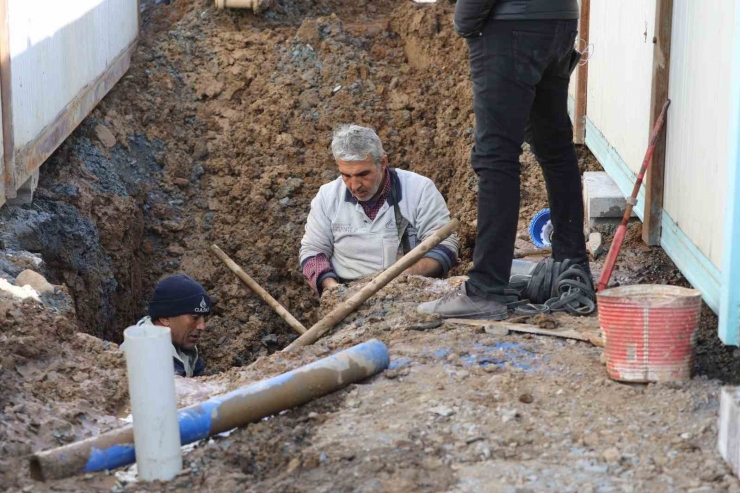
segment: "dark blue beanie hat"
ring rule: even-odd
[[[154,320],[161,318],[173,317],[186,314],[197,314],[208,315],[211,310],[211,299],[201,284],[186,275],[177,274],[168,277],[160,281],[155,288],[152,299],[148,306],[148,314]]]

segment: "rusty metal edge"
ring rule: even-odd
[[[13,154],[14,142],[12,101],[12,84],[9,41],[8,0],[0,0],[0,105],[2,112],[3,151],[2,162],[2,174],[0,174],[0,207],[7,199],[16,197],[16,190],[13,186],[14,164]]]
[[[13,185],[21,185],[27,180],[75,129],[122,77],[129,68],[132,55],[138,44],[138,36],[126,47],[97,79],[83,88],[75,99],[70,102],[59,114],[52,123],[45,127],[37,137],[21,149],[15,150],[15,168]],[[4,124],[6,119],[3,114]]]

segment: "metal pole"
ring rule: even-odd
[[[306,333],[305,327],[296,319],[276,300],[263,288],[245,272],[226,254],[214,243],[210,248],[211,252],[217,257],[246,285],[266,302],[270,306],[274,309],[277,314],[281,317],[300,335]]]
[[[331,312],[312,327],[303,335],[286,347],[283,351],[291,351],[299,347],[312,344],[349,314],[353,312],[368,299],[420,259],[433,248],[440,243],[458,229],[459,223],[458,219],[453,219],[412,250],[366,285],[357,293],[348,300],[340,304]]]
[[[374,339],[294,370],[180,410],[178,416],[181,444],[184,445],[261,419],[301,405],[374,375],[386,369],[390,362],[388,350],[382,342]],[[112,469],[134,463],[135,457],[133,426],[130,425],[80,442],[32,455],[30,466],[32,478],[38,480],[58,479],[78,474]]]

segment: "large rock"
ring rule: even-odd
[[[31,287],[40,294],[52,294],[54,291],[54,286],[47,281],[44,276],[32,270],[27,269],[21,272],[17,277],[15,281],[16,285],[21,287],[27,285]]]
[[[101,124],[97,124],[94,130],[99,141],[107,148],[112,148],[116,143],[116,138],[109,128]]]
[[[625,197],[614,180],[605,172],[585,172],[583,176],[583,189],[585,209],[585,218],[590,229],[600,224],[619,224],[623,218],[627,205]],[[636,219],[637,215],[633,210],[631,218]]]

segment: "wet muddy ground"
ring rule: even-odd
[[[140,490],[143,485],[102,473],[46,484],[32,483],[25,468],[27,453],[80,439],[118,425],[128,410],[124,362],[116,347],[124,328],[143,316],[151,289],[162,275],[183,271],[199,280],[213,296],[216,306],[201,347],[210,376],[178,385],[183,406],[284,371],[375,336],[390,346],[393,367],[380,376],[297,409],[200,444],[184,456],[188,469],[169,485],[148,485],[149,490],[257,491],[732,491],[740,489],[716,451],[716,420],[720,385],[740,383],[740,357],[716,339],[716,318],[705,306],[698,338],[696,379],[681,385],[624,385],[607,380],[599,349],[584,343],[525,335],[493,336],[468,326],[416,324],[414,305],[443,293],[450,282],[400,278],[343,323],[331,337],[290,357],[275,352],[295,338],[293,331],[206,250],[216,243],[308,327],[339,298],[318,301],[302,280],[296,254],[310,202],[320,185],[338,176],[328,148],[333,126],[352,121],[377,128],[393,165],[430,176],[445,196],[453,215],[461,219],[462,261],[454,274],[465,274],[474,244],[476,179],[468,164],[474,122],[465,43],[452,32],[451,5],[389,1],[279,0],[274,9],[257,16],[245,11],[217,11],[207,0],[176,0],[172,2],[143,2],[141,42],[128,73],[43,168],[33,205],[0,209],[0,280],[11,283],[24,268],[41,272],[57,289],[37,301],[0,294],[0,484],[14,491]],[[614,282],[688,285],[662,250],[643,246],[634,223],[615,273]],[[532,216],[547,203],[542,175],[531,153],[523,154],[521,233]],[[559,326],[598,327],[596,317],[580,320],[558,315]],[[582,171],[600,169],[588,150],[579,150]],[[523,234],[517,247],[531,248]],[[597,274],[603,258],[591,265]]]

